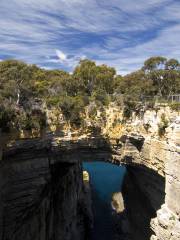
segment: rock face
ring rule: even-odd
[[[136,240],[142,240],[149,239],[153,233],[151,226],[151,219],[156,217],[156,211],[162,207],[160,206],[164,203],[165,195],[165,182],[164,178],[159,175],[154,171],[144,167],[140,168],[136,166],[128,166],[127,173],[124,180],[123,189],[123,196],[124,200],[125,208],[128,218],[130,227],[129,226],[131,238],[129,239]]]
[[[133,224],[131,229],[133,233],[132,239],[141,239],[164,240],[172,239],[176,240],[180,239],[180,233],[179,229],[180,225],[180,146],[180,121],[178,115],[171,115],[165,108],[161,113],[168,115],[169,126],[166,130],[166,133],[164,137],[160,138],[157,133],[158,126],[158,122],[160,118],[160,113],[151,112],[146,113],[142,119],[135,119],[131,127],[130,135],[123,146],[122,158],[128,161],[128,175],[125,180],[124,189],[127,207],[129,210],[129,214],[131,219],[131,223],[134,223],[135,228],[133,231]],[[149,122],[151,118],[150,130],[146,133],[142,128],[143,124]],[[137,211],[141,213],[139,217],[134,211],[134,207]],[[137,230],[139,225],[141,227],[140,231]],[[146,229],[146,231],[143,233],[142,229]],[[140,141],[142,137],[144,140]]]
[[[160,138],[157,133],[162,114],[167,111],[166,109],[155,112],[146,112],[143,118],[135,116],[123,127],[116,124],[112,130],[113,121],[118,120],[110,114],[119,118],[122,114],[117,114],[117,110],[108,111],[108,126],[103,129],[106,136],[102,134],[80,136],[74,140],[71,136],[66,137],[48,136],[43,139],[34,139],[17,141],[9,144],[7,149],[3,151],[0,172],[0,240],[19,240],[23,239],[32,240],[76,240],[87,239],[86,234],[90,231],[91,221],[90,210],[87,202],[87,189],[83,187],[81,162],[94,160],[107,161],[118,165],[123,164],[127,166],[127,175],[124,182],[123,195],[126,214],[129,219],[132,240],[180,240],[180,204],[180,137],[179,118],[173,114],[169,114],[168,119],[170,123],[165,135]]]
[[[124,211],[125,210],[124,205],[124,201],[122,195],[122,193],[120,192],[116,192],[112,195],[112,199],[111,204],[113,209],[118,213],[120,213]]]
[[[136,209],[141,201],[143,208],[143,202],[146,202],[144,206],[144,216],[150,216],[147,219],[143,217],[143,213],[139,218],[133,213],[133,209],[130,209],[130,215],[133,216],[132,222],[136,223],[141,221],[143,219],[141,226],[146,223],[142,229],[151,229],[148,235],[142,239],[163,240],[171,239],[176,240],[180,239],[180,193],[180,121],[178,116],[168,113],[167,109],[160,113],[169,114],[168,122],[169,120],[169,126],[166,131],[166,135],[161,139],[157,134],[157,130],[158,114],[149,112],[148,114],[145,114],[143,119],[136,125],[135,123],[131,133],[135,133],[139,132],[144,139],[143,145],[137,150],[137,144],[131,140],[132,134],[126,144],[126,149],[124,152],[124,158],[136,163],[140,164],[142,168],[137,167],[133,168],[132,165],[129,167],[128,174],[131,181],[127,179],[127,185],[135,187],[125,187],[126,196],[130,195],[134,199],[133,202],[128,204],[128,206],[134,206]],[[146,133],[142,131],[142,123],[147,121],[147,119],[151,119],[151,123],[150,132]],[[139,196],[144,196],[144,200],[142,202],[133,189],[139,190],[141,194]],[[133,239],[141,239],[140,235],[139,235]],[[149,207],[149,213],[146,211]],[[154,118],[150,115],[154,114]],[[142,212],[140,208],[138,212]],[[127,204],[129,201],[127,198]],[[148,232],[147,230],[144,234]],[[137,225],[136,229],[138,229]]]
[[[31,151],[24,151],[24,153],[13,155],[14,159],[9,157],[9,162],[5,161],[1,162],[0,175],[0,182],[1,186],[0,197],[0,240],[19,240],[23,239],[30,240],[52,240],[64,240],[85,239],[85,235],[89,227],[89,217],[86,210],[86,203],[84,198],[82,176],[82,169],[79,161],[75,164],[67,163],[53,163],[46,152],[46,154],[42,152],[38,155],[31,154]]]
[[[156,235],[152,236],[152,240],[175,240],[180,239],[180,203],[179,205],[180,199],[180,149],[179,145],[175,141],[171,141],[168,146],[165,164],[165,175],[166,181],[165,192],[166,194],[165,201],[160,210],[157,211],[157,217],[151,221],[152,228],[155,233],[155,234]]]

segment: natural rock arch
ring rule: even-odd
[[[73,140],[67,140],[54,137],[43,139],[38,139],[20,140],[3,152],[3,158],[1,164],[1,194],[0,199],[3,204],[1,204],[0,215],[2,232],[0,236],[0,240],[7,240],[9,235],[12,240],[24,238],[27,232],[26,239],[31,240],[30,236],[34,235],[35,240],[38,234],[43,238],[48,231],[49,240],[52,235],[50,225],[54,231],[54,240],[67,239],[58,237],[60,233],[58,229],[51,226],[52,216],[46,210],[51,211],[51,195],[59,201],[53,200],[58,209],[57,202],[66,200],[59,196],[57,187],[59,182],[60,190],[66,192],[60,182],[59,176],[66,182],[63,184],[69,184],[73,196],[80,195],[80,190],[77,186],[79,179],[75,174],[81,174],[81,161],[92,161],[92,159],[100,161],[107,161],[118,165],[122,164],[127,166],[128,173],[125,179],[123,191],[125,202],[129,216],[133,224],[136,224],[133,231],[138,230],[131,235],[142,240],[150,238],[152,232],[150,229],[150,222],[152,218],[156,217],[156,212],[164,202],[165,194],[165,179],[155,171],[149,168],[140,155],[141,148],[143,147],[144,140],[142,136],[133,135],[135,136],[122,136],[119,140],[107,139],[100,136],[90,138]],[[34,224],[29,228],[25,225],[21,232],[20,226],[25,219],[28,223],[28,215],[37,222],[39,218],[43,229],[39,232],[33,230]],[[15,211],[6,207],[6,202],[11,202],[15,198],[14,207]],[[43,215],[47,219],[49,215],[49,226],[43,222]],[[36,213],[34,217],[33,213],[38,207],[38,203],[42,213]],[[61,235],[65,234],[63,226],[62,228]],[[25,198],[27,201],[27,207],[23,202]],[[79,206],[79,197],[75,202]],[[134,214],[138,210],[141,214]],[[76,194],[72,187],[73,185],[76,190]],[[24,197],[24,191],[28,198]],[[77,233],[77,239],[81,239]],[[54,188],[52,193],[50,188]],[[68,210],[65,214],[70,214]],[[61,219],[58,215],[56,219]],[[66,224],[61,221],[61,225]],[[16,232],[19,234],[17,239]],[[72,194],[69,191],[68,196]],[[76,233],[72,236],[75,237]]]

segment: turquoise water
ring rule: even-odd
[[[93,210],[94,214],[94,228],[91,239],[94,240],[114,240],[115,229],[113,225],[114,219],[113,211],[111,205],[111,198],[113,193],[121,191],[122,184],[123,180],[126,170],[126,168],[121,166],[117,166],[109,163],[98,162],[88,163],[88,162],[83,164],[83,168],[89,172],[90,176],[90,180],[92,191]]]

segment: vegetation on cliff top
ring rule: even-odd
[[[163,57],[152,57],[145,61],[143,67],[139,70],[125,76],[116,75],[115,69],[105,65],[96,65],[96,63],[88,59],[82,60],[80,62],[72,74],[66,72],[61,70],[48,70],[42,69],[34,65],[29,65],[23,62],[15,60],[6,60],[0,62],[0,128],[6,130],[13,127],[26,129],[37,128],[42,128],[46,123],[46,117],[41,109],[45,106],[49,108],[54,106],[62,111],[66,119],[72,124],[79,126],[82,124],[83,117],[83,112],[85,108],[90,102],[94,102],[98,106],[107,106],[111,101],[115,101],[124,105],[124,112],[127,117],[131,114],[131,109],[135,109],[138,103],[148,99],[152,100],[154,96],[158,96],[164,98],[172,94],[180,94],[180,63],[175,59],[168,60]]]

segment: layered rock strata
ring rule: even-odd
[[[43,239],[52,240],[71,239],[84,239],[86,226],[89,222],[87,214],[87,207],[85,203],[83,195],[81,162],[94,160],[107,161],[118,165],[123,164],[127,166],[128,174],[125,180],[124,195],[123,195],[127,213],[130,219],[132,230],[131,238],[135,240],[139,239],[146,240],[150,239],[155,240],[178,240],[180,236],[179,232],[180,204],[179,206],[180,196],[180,121],[176,113],[169,113],[165,108],[158,111],[146,111],[143,116],[138,117],[134,115],[130,121],[123,125],[117,119],[123,115],[118,113],[118,109],[109,110],[107,118],[108,122],[107,126],[102,129],[101,134],[91,135],[84,135],[74,138],[70,136],[66,137],[61,137],[53,135],[46,136],[44,139],[26,139],[9,143],[7,148],[3,151],[2,156],[0,180],[0,185],[1,189],[0,196],[0,231],[0,240]],[[168,126],[163,137],[158,137],[158,130],[162,115],[166,113],[170,125]]]
[[[1,161],[0,174],[0,183],[1,187],[0,196],[0,240],[19,240],[23,239],[30,240],[64,240],[85,239],[87,231],[89,227],[89,218],[83,190],[82,169],[80,162],[72,163],[66,162],[60,163],[52,161],[53,159],[45,148],[44,150],[39,152],[33,151],[31,148],[27,151],[23,150],[15,153],[5,161]]]

